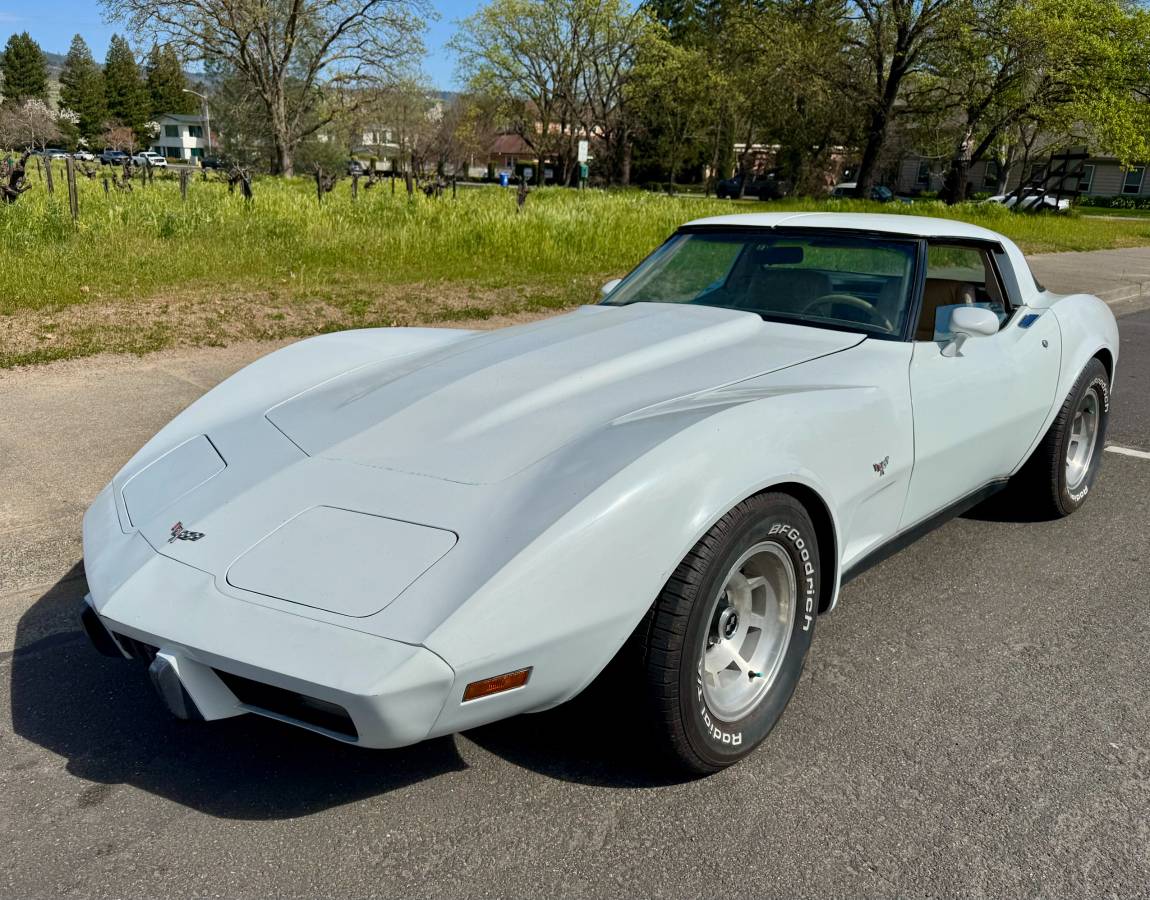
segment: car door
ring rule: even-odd
[[[910,378],[915,440],[915,461],[900,527],[909,528],[979,489],[1012,473],[1033,445],[1052,406],[1060,362],[1061,341],[1058,325],[1050,311],[1015,312],[990,247],[932,244],[929,253],[923,301],[910,367]],[[943,355],[950,339],[946,329],[950,310],[966,302],[988,307],[1003,321],[997,334],[967,338],[957,355]]]

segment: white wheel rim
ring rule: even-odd
[[[708,626],[699,666],[705,700],[713,713],[728,721],[735,721],[747,715],[761,702],[776,681],[789,645],[797,608],[797,579],[792,559],[776,542],[762,542],[745,551],[729,571],[712,603],[707,619]]]
[[[1102,406],[1099,391],[1096,386],[1092,386],[1083,397],[1076,410],[1072,421],[1066,454],[1065,469],[1067,490],[1072,493],[1077,491],[1087,479],[1094,455],[1098,435]]]

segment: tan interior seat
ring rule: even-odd
[[[918,341],[934,341],[936,314],[939,307],[962,304],[973,304],[977,298],[975,285],[966,282],[944,279],[927,278],[925,283],[922,309],[919,318],[915,336]]]

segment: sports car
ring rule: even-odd
[[[794,692],[820,615],[834,609],[842,583],[940,523],[1007,486],[1026,515],[1068,516],[1086,501],[1100,469],[1118,349],[1117,325],[1108,307],[1093,295],[1058,295],[1037,284],[1020,249],[1000,234],[959,222],[904,215],[776,213],[712,217],[684,225],[623,279],[606,284],[601,302],[544,320],[490,332],[411,328],[368,329],[316,336],[271,353],[206,393],[151,439],[98,496],[84,518],[85,629],[103,653],[142,660],[167,709],[181,718],[210,721],[253,712],[365,747],[392,748],[561,704],[579,693],[618,657],[650,730],[656,744],[689,771],[712,772],[741,759],[765,739]]]

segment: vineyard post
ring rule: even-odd
[[[317,197],[317,202],[322,206],[323,200],[322,168],[317,164],[315,171],[315,177]]]
[[[352,174],[352,199],[357,201],[358,197],[358,188],[359,174]]]
[[[43,171],[46,175],[46,185],[49,194],[54,194],[54,187],[52,167],[52,162],[51,158],[48,158],[43,161]],[[37,160],[39,166],[41,161],[39,156]]]
[[[395,177],[394,162],[390,171],[391,192],[393,196],[395,193]]]
[[[452,189],[452,200],[456,199],[456,185],[457,175],[453,174],[451,183]]]
[[[182,201],[186,202],[187,198],[189,171],[186,169],[181,169],[179,173],[179,185]]]
[[[405,170],[405,180],[407,193],[409,197],[413,196],[414,189],[413,185],[412,174],[410,170]]]
[[[75,176],[75,166],[73,158],[69,157],[65,160],[66,176],[66,180],[70,211],[73,222],[77,222],[79,213],[77,187]]]

